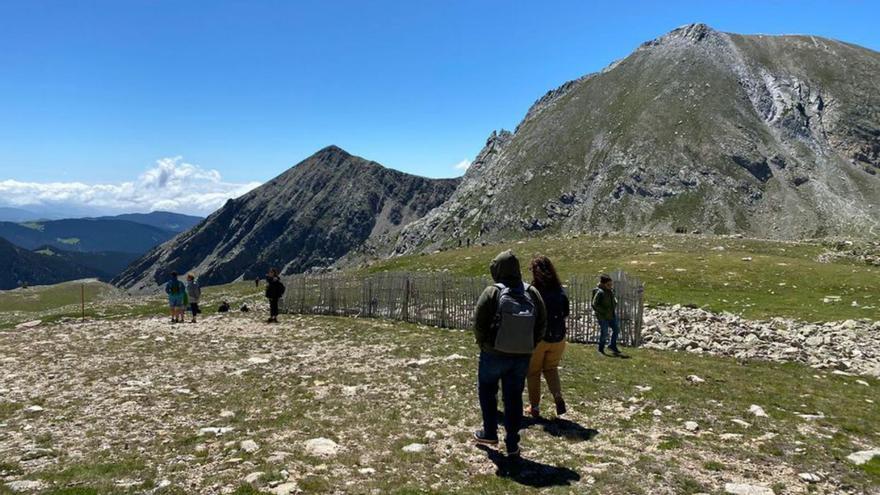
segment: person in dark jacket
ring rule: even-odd
[[[478,392],[482,415],[483,428],[474,433],[474,438],[477,443],[485,445],[498,445],[498,400],[497,395],[500,381],[504,408],[505,443],[508,455],[515,456],[519,455],[520,430],[523,412],[522,395],[532,351],[544,335],[546,324],[546,311],[539,290],[523,283],[519,261],[512,251],[504,251],[494,258],[490,266],[491,275],[496,284],[486,288],[480,296],[475,309],[475,338],[480,350],[478,373]],[[502,345],[506,350],[514,327],[518,340],[517,352],[507,352],[497,349]],[[522,310],[515,314],[505,311],[517,305]],[[523,332],[531,332],[524,335],[528,342],[522,342]],[[520,350],[520,345],[529,348]]]
[[[621,355],[617,346],[617,342],[619,334],[619,325],[616,315],[617,302],[613,287],[613,281],[609,275],[604,274],[600,276],[599,284],[593,289],[591,304],[600,328],[600,336],[598,345],[598,349],[600,353],[604,354],[605,345],[608,335],[609,328],[611,330],[611,339],[608,348],[616,355]]]
[[[570,311],[570,304],[554,266],[547,256],[537,256],[532,260],[530,268],[533,278],[532,284],[540,293],[545,305],[547,314],[547,329],[543,338],[537,345],[531,359],[527,376],[529,404],[527,411],[534,418],[540,417],[541,377],[542,372],[554,400],[558,417],[565,414],[567,410],[562,394],[558,367],[566,347],[566,320]]]
[[[269,323],[276,323],[278,322],[277,318],[279,313],[279,301],[285,292],[285,288],[278,275],[277,269],[271,268],[268,273],[267,278],[267,284],[265,292],[265,296],[269,299],[270,305],[270,316],[267,321]]]

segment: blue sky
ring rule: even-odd
[[[223,183],[239,185],[268,180],[325,145],[336,144],[351,152],[401,170],[434,177],[457,175],[454,164],[474,157],[493,128],[514,128],[534,99],[563,82],[597,70],[631,52],[639,44],[688,22],[705,22],[720,30],[745,33],[810,33],[880,49],[880,2],[741,1],[587,2],[421,1],[172,1],[150,0],[78,1],[0,0],[0,180],[116,184],[135,180],[162,159],[177,156],[201,170],[218,170]]]

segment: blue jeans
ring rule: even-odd
[[[522,396],[530,360],[530,356],[510,356],[481,352],[479,360],[478,375],[478,392],[482,415],[484,435],[488,438],[497,439],[498,417],[498,400],[497,396],[500,380],[504,407],[504,423],[506,435],[506,446],[509,452],[516,449],[520,439],[519,431],[521,426],[523,413],[523,403]]]
[[[617,342],[620,330],[617,318],[609,320],[598,320],[600,328],[599,349],[604,349],[608,334],[609,326],[612,331],[609,349],[617,349]]]

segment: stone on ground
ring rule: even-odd
[[[726,494],[733,495],[775,495],[774,491],[768,487],[739,483],[726,483],[724,489]]]
[[[862,465],[872,460],[876,456],[880,457],[880,449],[871,449],[869,450],[859,451],[851,454],[846,458],[857,465]]]
[[[311,439],[305,443],[305,451],[309,454],[318,457],[330,457],[335,455],[339,452],[340,448],[337,443],[330,439],[321,437],[317,438]]]

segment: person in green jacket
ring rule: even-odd
[[[544,336],[546,325],[546,308],[537,288],[523,283],[520,264],[513,252],[504,251],[494,258],[490,265],[490,272],[495,283],[484,290],[476,304],[474,332],[476,342],[480,349],[478,372],[478,393],[482,416],[483,428],[474,433],[474,439],[479,445],[498,445],[498,391],[500,382],[504,407],[505,445],[509,456],[519,456],[520,429],[523,413],[523,393],[529,364],[534,348]]]
[[[609,348],[616,356],[621,354],[617,346],[617,342],[619,334],[619,324],[616,315],[617,301],[613,288],[613,281],[609,275],[604,274],[600,276],[599,284],[593,289],[591,305],[594,312],[600,328],[600,334],[598,346],[599,353],[604,354],[605,345],[608,335],[609,327],[611,330],[611,338]]]

